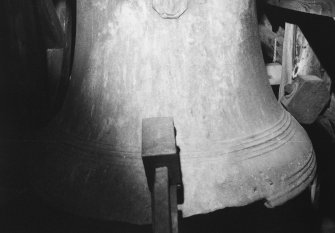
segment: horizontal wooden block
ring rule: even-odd
[[[149,156],[159,156],[163,155],[176,154],[177,150],[176,149],[175,133],[174,130],[173,119],[170,117],[158,117],[154,118],[149,118],[143,119],[142,124],[142,155],[146,157]]]
[[[172,117],[159,117],[155,118],[149,118],[143,119],[142,124],[142,158],[144,165],[149,187],[151,191],[154,180],[154,173],[156,168],[161,167],[167,167],[169,171],[170,184],[181,184],[181,177],[180,160],[176,145],[175,132],[173,121]]]
[[[285,87],[285,94],[280,100],[287,110],[301,123],[306,124],[310,124],[314,122],[325,107],[328,102],[330,98],[330,94],[327,87],[327,84],[322,80],[316,76],[312,75],[307,75],[303,76],[299,76],[294,80],[292,84],[287,84]]]

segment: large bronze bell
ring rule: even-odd
[[[143,224],[151,222],[150,195],[141,157],[141,123],[143,118],[167,116],[174,118],[177,144],[180,149],[181,166],[184,189],[184,203],[179,206],[185,217],[233,206],[241,206],[259,200],[265,200],[268,207],[277,206],[297,195],[309,185],[314,178],[316,167],[314,152],[309,139],[302,127],[277,102],[268,82],[259,42],[255,4],[255,0],[176,0],[172,1],[144,0],[79,0],[77,4],[77,27],[74,62],[69,90],[61,112],[50,125],[43,139],[45,147],[43,164],[39,168],[42,175],[36,182],[36,187],[48,199],[69,210],[82,214],[99,218]]]

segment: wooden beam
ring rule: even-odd
[[[283,45],[282,69],[281,78],[281,83],[280,85],[278,99],[280,100],[284,95],[284,89],[285,85],[292,83],[292,73],[294,65],[295,51],[295,46],[296,36],[297,26],[292,24],[286,23],[285,26],[285,33]]]
[[[153,214],[152,218],[153,230],[154,233],[172,233],[171,219],[170,212],[170,199],[169,194],[170,196],[169,185],[169,176],[167,167],[160,167],[155,169],[155,171],[152,194],[152,209]]]
[[[56,9],[52,1],[53,0],[38,0],[37,2],[38,6],[38,10],[42,21],[45,37],[46,43],[46,47],[49,48],[62,48],[64,47],[66,42],[65,33],[64,29],[56,12]]]
[[[153,233],[178,233],[178,203],[182,203],[182,198],[178,197],[178,192],[182,185],[179,152],[176,145],[176,139],[175,130],[172,117],[154,117],[152,118],[147,118],[142,120],[142,158],[148,183],[148,186],[151,192],[152,204],[152,211]]]
[[[335,1],[331,0],[265,0],[268,4],[288,9],[307,13],[314,14],[331,17],[335,17]]]
[[[281,84],[279,92],[279,99],[281,102],[294,117],[301,123],[306,124],[310,124],[316,121],[319,115],[329,101],[330,95],[330,87],[331,81],[329,77],[322,67],[319,61],[305,37],[298,26],[287,23],[285,29],[283,59],[282,57],[283,65]],[[291,93],[286,93],[285,88],[292,87],[297,87],[292,89]]]
[[[324,70],[319,60],[300,29],[297,25],[286,23],[285,26],[285,32],[283,48],[282,69],[281,83],[279,93],[279,100],[284,96],[284,88],[287,84],[291,84],[296,76],[314,75],[321,79],[326,85],[328,90],[330,91],[331,80],[327,73]]]
[[[318,77],[314,75],[306,75],[302,76],[295,78],[292,84],[288,84],[286,90],[284,97],[280,99],[282,103],[286,108],[295,118],[299,122],[303,124],[311,124],[315,122],[322,111],[326,105],[329,101],[330,97],[329,89],[327,89],[326,83]]]

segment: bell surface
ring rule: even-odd
[[[153,7],[153,2],[165,2],[146,0],[79,0],[77,4],[77,26],[74,61],[70,84],[65,102],[60,113],[43,133],[40,144],[44,145],[38,167],[40,176],[35,182],[35,187],[46,198],[58,206],[79,214],[98,218],[142,224],[151,222],[151,201],[141,155],[141,124],[143,118],[156,117],[173,117],[176,130],[176,139],[180,152],[182,177],[184,188],[184,203],[178,207],[185,217],[209,212],[228,207],[245,205],[258,200],[265,200],[268,207],[280,205],[303,191],[313,180],[316,168],[315,158],[311,142],[303,129],[297,122],[277,101],[268,82],[259,41],[255,0],[188,0],[187,4],[157,6]],[[162,17],[167,15],[178,15],[174,18]]]

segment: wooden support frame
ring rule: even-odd
[[[282,62],[283,60],[283,65],[280,89],[279,90],[279,100],[287,109],[300,123],[307,124],[313,123],[317,118],[329,100],[330,96],[330,79],[326,73],[324,73],[320,63],[304,35],[298,26],[294,24],[286,23],[285,26],[285,34],[283,48],[284,48]],[[295,86],[293,93],[285,93],[288,86]]]
[[[142,158],[147,178],[149,188],[151,192],[152,204],[152,215],[153,233],[178,233],[178,211],[177,204],[182,202],[181,198],[178,198],[178,192],[182,187],[180,163],[178,149],[176,146],[175,131],[172,118],[166,117],[159,117],[155,118],[151,118],[143,119],[142,124]]]

